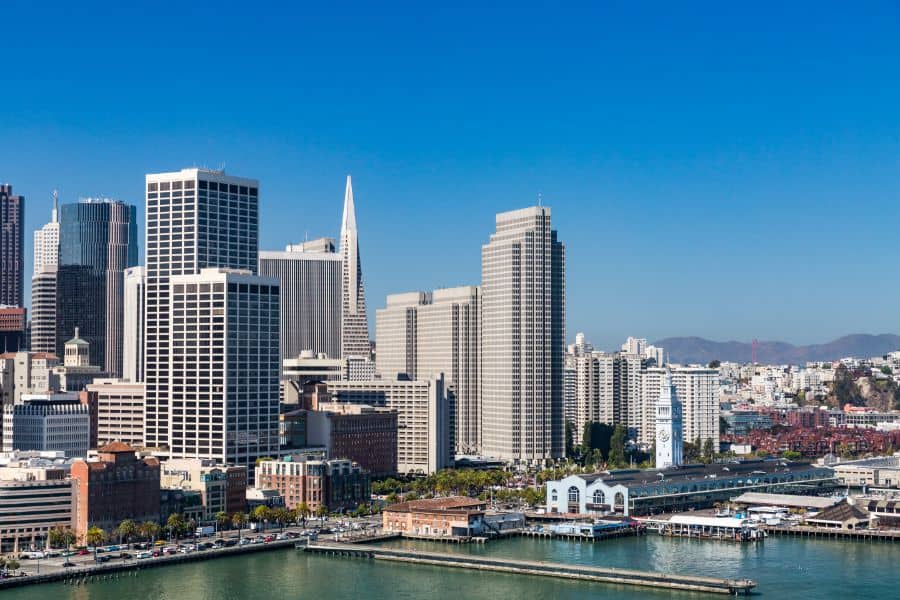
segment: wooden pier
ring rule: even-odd
[[[900,530],[870,530],[864,529],[850,530],[805,526],[793,526],[789,527],[761,525],[762,529],[769,535],[781,535],[810,538],[867,541],[900,542]]]
[[[747,579],[725,579],[661,573],[655,572],[564,564],[491,557],[439,553],[356,545],[311,543],[301,547],[305,552],[338,557],[350,557],[484,571],[531,575],[616,584],[735,595],[748,594],[757,586],[754,581]]]

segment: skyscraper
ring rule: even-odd
[[[258,267],[258,181],[230,176],[225,172],[194,168],[168,173],[146,175],[146,285],[144,378],[146,385],[145,439],[148,446],[168,446],[170,442],[170,417],[173,411],[183,408],[172,403],[174,373],[170,373],[171,329],[169,281],[173,276],[198,274],[202,268],[217,267],[255,271]],[[224,309],[222,314],[214,315],[215,325],[224,325]]]
[[[144,328],[145,296],[145,267],[132,267],[125,270],[124,277],[123,318],[123,369],[122,378],[131,382],[143,382]]]
[[[538,463],[564,455],[564,428],[563,415],[565,328],[564,322],[565,278],[564,247],[551,227],[551,210],[547,207],[539,206],[498,214],[496,218],[496,231],[482,250],[482,446],[485,455],[516,462]]]
[[[281,285],[281,359],[295,358],[307,350],[336,359],[341,357],[342,265],[341,255],[335,252],[334,240],[326,238],[288,246],[284,252],[260,251],[259,272],[262,276],[276,277]]]
[[[36,276],[42,271],[45,266],[57,266],[59,257],[59,231],[58,208],[58,194],[54,189],[53,196],[53,207],[51,213],[51,220],[40,228],[34,232],[34,256],[33,275]]]
[[[342,264],[342,304],[341,353],[342,357],[355,356],[369,356],[371,352],[360,253],[351,178],[348,174],[346,185],[341,232],[340,249]]]
[[[54,265],[45,265],[40,273],[36,273],[32,279],[32,296],[31,300],[32,308],[31,333],[30,347],[32,351],[53,354],[57,354],[57,335],[56,316],[57,294],[57,273],[58,267]]]
[[[118,376],[122,373],[122,361],[124,270],[137,264],[138,254],[136,208],[132,205],[110,199],[83,199],[76,203],[62,205],[60,212],[59,237],[59,267],[57,275],[57,352],[61,352],[62,346],[77,325],[91,347],[93,363]]]
[[[25,202],[24,196],[12,195],[12,186],[8,184],[0,184],[0,305],[16,306],[20,307],[24,306],[24,238]]]
[[[279,289],[277,279],[256,276],[245,270],[206,268],[195,274],[173,276],[170,281],[170,326],[169,435],[170,456],[174,458],[210,458],[228,464],[254,465],[258,458],[275,454],[278,450],[279,380]]]
[[[376,364],[378,372],[389,379],[403,373],[414,379],[426,379],[444,375],[452,408],[451,423],[455,432],[453,443],[455,454],[479,454],[481,444],[480,359],[480,289],[474,285],[440,289],[431,292],[412,292],[387,296],[387,307],[376,312]]]

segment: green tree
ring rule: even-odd
[[[138,534],[138,526],[132,519],[124,519],[117,527],[115,532],[119,539],[120,543],[128,543],[129,539]]]
[[[155,542],[160,533],[161,529],[158,523],[151,521],[145,521],[139,525],[138,529],[139,533],[142,538],[151,542],[151,543]]]
[[[173,513],[167,518],[166,526],[169,531],[170,538],[173,538],[177,540],[180,535],[184,530],[186,526],[186,522],[183,515],[179,513]]]
[[[246,527],[249,520],[249,516],[245,513],[241,512],[237,512],[232,515],[232,523],[233,527],[238,528],[239,538],[241,537],[241,532],[242,528]]]
[[[574,438],[575,436],[574,425],[568,419],[565,423],[565,456],[568,458],[574,458],[575,454],[575,442]]]
[[[708,438],[704,441],[703,448],[703,457],[706,462],[712,462],[715,456],[715,451],[714,442],[712,438]]]
[[[19,570],[20,566],[20,562],[15,558],[11,558],[6,561],[6,567],[10,572],[15,573]]]
[[[881,367],[881,372],[886,375],[890,376],[894,373],[893,372],[890,366],[885,365]]]
[[[324,504],[320,504],[317,508],[316,511],[316,515],[319,517],[324,517],[328,515],[328,509]]]
[[[258,524],[263,524],[268,521],[272,519],[272,510],[267,506],[263,505],[259,505],[252,511],[251,516],[252,520]]]
[[[292,515],[291,511],[284,507],[280,507],[275,509],[271,513],[271,518],[278,524],[281,531],[284,529],[284,525],[292,520]]]
[[[76,539],[76,535],[70,528],[58,526],[51,529],[48,533],[48,543],[51,548],[67,548],[75,543]]]
[[[85,535],[85,542],[94,549],[103,542],[106,537],[106,532],[100,528],[95,526],[88,529]]]
[[[782,458],[789,460],[799,460],[803,455],[799,452],[791,450],[787,450],[782,453]]]
[[[627,465],[625,457],[625,448],[627,431],[623,425],[615,425],[613,433],[610,442],[610,447],[607,462],[611,468],[621,468]]]
[[[220,537],[224,535],[224,529],[231,523],[231,519],[227,512],[223,511],[219,511],[215,516],[215,518]]]
[[[302,521],[304,527],[305,527],[306,521],[311,514],[311,510],[308,504],[303,500],[297,508],[298,513]]]
[[[717,369],[721,367],[721,361],[717,359],[713,359],[708,365],[708,368],[713,369]]]

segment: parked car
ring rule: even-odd
[[[138,560],[149,559],[153,557],[154,555],[155,554],[148,551],[142,551],[137,554],[136,557]],[[158,556],[158,552],[156,555]]]
[[[276,538],[274,536],[270,535],[263,537],[263,542],[266,543],[268,543],[274,541]]]
[[[154,558],[157,557],[161,556],[161,551],[157,549],[158,550],[153,550],[151,553]]]
[[[133,558],[132,554],[131,554],[127,552],[123,552],[119,554],[119,558],[124,560],[128,560]]]
[[[67,559],[62,565],[62,567],[66,568],[75,567],[76,565],[75,563]]]
[[[238,541],[233,539],[230,539],[225,541],[224,545],[226,546],[224,547],[232,547],[236,545],[237,545]]]
[[[96,559],[97,564],[98,563],[105,563],[111,560],[109,556],[107,555],[98,555]]]
[[[249,538],[241,538],[239,544],[242,546],[247,545],[253,543]]]
[[[87,548],[83,548],[77,551],[77,556],[84,556],[89,555],[91,554],[90,550],[86,549]]]

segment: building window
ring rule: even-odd
[[[594,504],[606,504],[604,492],[600,490],[596,490],[593,494],[593,500]]]
[[[568,490],[568,502],[571,504],[578,504],[580,501],[580,492],[576,486],[571,486]]]

